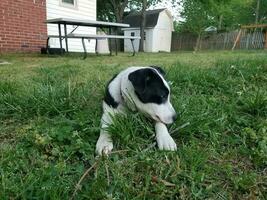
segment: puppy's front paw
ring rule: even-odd
[[[161,135],[157,137],[157,143],[160,150],[164,150],[175,151],[177,150],[177,146],[175,142],[171,136],[166,134],[162,135]]]
[[[97,141],[96,148],[96,153],[99,155],[105,154],[106,155],[111,152],[113,148],[113,144],[112,141],[105,139],[100,139]]]

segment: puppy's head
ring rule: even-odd
[[[140,69],[130,73],[128,77],[134,88],[134,91],[137,98],[136,102],[134,102],[137,108],[142,112],[149,115],[153,119],[157,121],[163,122],[165,124],[170,124],[174,122],[176,118],[176,113],[170,101],[170,90],[169,86],[165,80],[163,76],[164,72],[161,68],[157,67],[147,67],[149,68]]]

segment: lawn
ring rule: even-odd
[[[61,57],[50,57],[32,54],[0,55],[2,59],[12,64],[0,66],[0,199],[71,199],[142,199],[267,199],[267,52],[262,51],[240,52],[229,52],[219,51],[198,53],[184,52],[149,54],[138,54],[135,58],[123,53],[116,56],[89,56],[86,60],[82,60],[80,55],[72,55]],[[108,157],[96,158],[94,154],[95,144],[100,131],[101,103],[106,82],[115,74],[128,66],[160,65],[167,71],[166,77],[170,82],[172,91],[171,98],[174,106],[181,115],[175,123],[169,127],[171,134],[177,143],[178,148],[176,152],[159,151],[155,145],[153,123],[138,113],[130,113],[125,116],[117,116],[110,128],[115,144],[114,152]]]

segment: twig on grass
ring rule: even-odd
[[[118,154],[130,151],[131,150],[129,150],[125,149],[127,150],[122,150],[112,151],[107,154],[109,155],[114,154]]]
[[[110,178],[108,166],[106,161],[105,163],[105,168],[107,176],[107,181],[108,187],[110,184]]]
[[[152,176],[152,182],[157,183],[161,183],[168,187],[176,187],[176,185],[165,180],[161,179],[156,176]]]
[[[75,189],[71,198],[69,199],[72,200],[73,200],[77,192],[77,191],[81,189],[81,183],[91,170],[95,168],[99,162],[99,160],[98,160],[88,169],[87,169],[78,182],[75,187]]]
[[[190,125],[190,122],[188,122],[180,126],[175,129],[170,131],[170,134],[172,134],[176,132],[181,129],[185,128],[186,126]]]
[[[154,143],[153,143],[147,147],[147,148],[142,151],[145,152],[146,152],[155,147],[157,144],[155,141]]]
[[[77,193],[77,191],[81,189],[81,184],[84,179],[89,173],[92,170],[96,167],[99,162],[99,158],[101,157],[97,156],[96,159],[97,159],[93,165],[88,169],[86,170],[78,182],[75,187],[75,189],[71,198],[69,199],[72,200],[73,200],[75,196]],[[108,185],[110,185],[110,177],[107,164],[106,163],[105,161],[105,166],[107,174],[108,181]],[[120,153],[130,151],[128,150],[119,150],[117,151],[111,152],[107,155],[106,156],[110,155],[111,154]]]

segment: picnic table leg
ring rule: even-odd
[[[136,54],[133,41],[135,39],[130,39],[131,41],[132,46],[133,50],[133,56],[135,56],[135,52]]]
[[[118,44],[116,43],[118,43],[117,39],[115,39],[115,43],[116,53],[116,57],[118,54]],[[117,36],[118,34],[118,30],[116,28],[115,32]]]
[[[66,48],[66,52],[69,52],[68,48],[68,44],[67,31],[67,26],[68,25],[64,24],[64,28],[65,40]]]
[[[96,39],[95,43],[96,41],[95,48],[95,52],[98,56],[98,39]]]
[[[117,39],[115,39],[115,49],[116,47],[115,52],[116,57],[118,54],[118,50]]]
[[[82,43],[84,51],[84,54],[83,59],[86,59],[87,55],[86,47],[85,44],[84,39],[86,38],[82,38]]]
[[[58,24],[59,34],[60,50],[60,53],[62,53],[62,39],[61,28],[61,24]]]
[[[46,51],[49,55],[49,43],[50,37],[47,37],[46,46]]]
[[[112,54],[111,41],[110,37],[108,40],[108,41],[110,53],[110,57]],[[111,35],[111,27],[109,27],[109,35]]]

